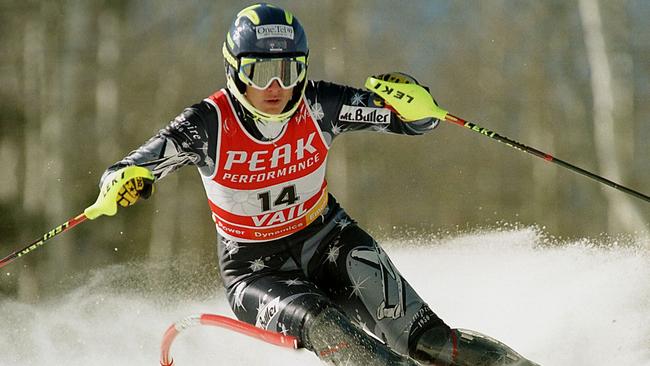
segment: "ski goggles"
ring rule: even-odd
[[[294,87],[305,78],[307,66],[307,56],[297,56],[299,57],[283,58],[263,59],[243,57],[240,58],[239,74],[239,78],[246,84],[262,90],[268,88],[274,80],[278,81],[282,88],[289,89]]]

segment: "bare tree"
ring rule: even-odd
[[[622,181],[623,174],[616,144],[615,113],[615,101],[613,87],[613,75],[610,65],[610,61],[605,42],[604,30],[601,19],[598,0],[579,0],[579,7],[591,74],[591,86],[593,102],[594,134],[594,139],[600,170],[603,175],[616,181]],[[611,190],[603,190],[609,205],[609,230],[616,230],[620,228],[631,232],[645,229],[645,224],[642,215],[629,198],[623,196],[618,192]]]
[[[33,220],[41,216],[43,206],[47,203],[42,193],[43,172],[46,168],[45,150],[41,140],[41,130],[44,123],[43,118],[44,103],[33,103],[47,97],[45,72],[46,66],[46,49],[47,39],[42,7],[41,11],[34,11],[31,16],[26,17],[26,21],[24,26],[23,67],[22,74],[23,94],[20,98],[25,117],[23,140],[23,167],[22,207],[26,217]],[[39,283],[36,271],[29,265],[21,269],[18,285],[18,298],[23,301],[33,301],[39,294]],[[30,236],[35,234],[25,232],[18,236],[23,241],[31,240]],[[29,263],[36,263],[31,258]]]

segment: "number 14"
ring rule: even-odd
[[[273,202],[273,207],[284,205],[291,205],[301,198],[296,194],[296,186],[292,185],[283,188]],[[258,199],[260,199],[262,203],[262,211],[271,211],[271,191],[267,191],[258,194]]]

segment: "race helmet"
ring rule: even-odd
[[[256,118],[268,121],[283,121],[291,117],[298,107],[303,96],[307,81],[308,53],[307,39],[303,28],[298,20],[290,12],[266,3],[259,3],[246,8],[239,12],[230,27],[223,45],[223,52],[228,90],[239,102],[246,109]],[[275,80],[279,81],[281,87],[286,89],[293,88],[293,96],[281,114],[271,114],[260,111],[251,104],[245,96],[246,86],[265,89]]]

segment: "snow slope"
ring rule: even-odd
[[[598,239],[559,243],[550,242],[540,230],[530,228],[492,230],[416,240],[391,241],[384,244],[396,265],[439,315],[453,326],[477,330],[501,340],[542,365],[650,365],[650,252],[647,238],[628,239],[624,242]],[[72,366],[157,365],[162,334],[169,324],[191,314],[206,312],[232,315],[219,289],[192,300],[162,301],[154,293],[126,291],[112,280],[134,270],[138,265],[120,265],[102,269],[90,276],[77,288],[53,301],[31,305],[0,299],[0,366],[57,364]],[[177,338],[171,350],[177,365],[320,365],[310,352],[281,349],[215,328],[204,327],[187,330]]]

